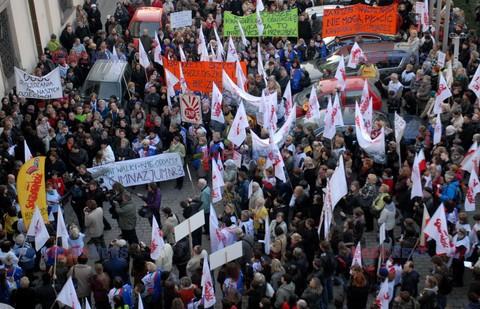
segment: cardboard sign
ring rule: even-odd
[[[189,26],[193,25],[192,24],[192,12],[191,10],[189,11],[184,11],[172,13],[170,14],[171,20],[171,25],[172,29]]]
[[[23,71],[15,67],[15,77],[17,90],[17,94],[22,97],[36,99],[46,99],[61,98],[63,95],[61,80],[60,71],[58,67],[45,76],[41,77],[30,75]]]
[[[264,30],[261,36],[264,37],[278,37],[282,36],[293,37],[298,37],[298,9],[294,9],[290,10],[277,12],[268,12],[262,11],[260,14],[264,28]],[[224,29],[223,33],[225,37],[232,36],[240,37],[241,33],[238,24],[239,21],[241,25],[246,37],[258,37],[259,35],[257,25],[256,13],[251,15],[242,17],[234,15],[228,12],[224,12]]]
[[[222,71],[224,70],[231,79],[236,82],[236,62],[198,62],[182,62],[182,68],[183,74],[188,86],[188,89],[192,91],[199,91],[208,93],[212,91],[212,82],[215,82],[221,92],[222,92]],[[164,68],[173,73],[176,77],[180,77],[179,70],[179,61],[164,59]],[[241,62],[242,69],[246,72],[246,61]],[[180,84],[178,84],[173,88],[180,89]]]
[[[418,14],[423,14],[424,7],[424,3],[422,2],[417,1],[416,3],[415,1],[415,13]]]
[[[194,123],[202,123],[201,106],[201,102],[198,96],[187,94],[181,95],[180,103],[182,119],[183,122]]]
[[[197,213],[191,217],[187,219],[178,225],[174,227],[175,241],[177,242],[182,239],[188,235],[192,232],[202,227],[205,223],[204,210],[202,210]]]
[[[359,4],[356,5],[334,9],[325,9],[323,19],[323,37],[350,35],[355,33],[362,32],[385,34],[395,34],[397,29],[397,5],[393,4],[389,6],[372,7],[367,5]]]
[[[242,257],[243,253],[242,245],[242,241],[239,241],[234,244],[223,249],[217,251],[217,252],[210,254],[210,262],[211,270],[215,269],[229,262],[237,259],[241,257]]]

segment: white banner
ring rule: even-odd
[[[60,73],[59,68],[54,69],[53,71],[43,77],[39,77],[27,74],[27,73],[15,67],[15,76],[17,92],[18,96],[21,97],[36,99],[49,99],[60,98],[63,96]]]
[[[181,158],[178,153],[167,153],[154,156],[116,162],[87,169],[94,178],[102,178],[104,182],[102,185],[110,189],[115,181],[126,187],[154,182],[165,181],[175,179],[185,175]]]
[[[371,138],[366,131],[365,125],[358,104],[356,104],[355,117],[356,131],[356,135],[359,146],[377,163],[383,164],[386,162],[385,145],[385,139],[384,128],[381,129],[381,133],[374,139]]]
[[[173,29],[181,27],[191,26],[192,24],[192,11],[180,11],[182,12],[178,12],[172,13],[170,14],[171,20],[171,26]]]

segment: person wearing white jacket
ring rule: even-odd
[[[113,151],[107,140],[102,140],[100,144],[101,149],[99,150],[103,153],[102,160],[102,166],[103,164],[114,163],[115,161],[115,156]]]
[[[393,246],[394,238],[394,232],[395,222],[396,210],[395,205],[392,201],[392,198],[389,196],[385,196],[383,200],[384,200],[385,205],[383,209],[380,214],[378,221],[379,226],[381,226],[384,222],[385,224],[386,235],[391,238],[392,244]]]

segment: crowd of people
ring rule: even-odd
[[[205,308],[202,293],[202,268],[209,251],[212,159],[222,161],[224,182],[218,231],[223,247],[242,242],[243,256],[221,267],[214,279],[222,294],[216,306],[224,308],[359,308],[384,308],[374,300],[383,281],[388,280],[388,301],[393,308],[445,309],[454,287],[462,287],[470,308],[480,308],[479,216],[463,210],[470,174],[461,169],[461,162],[480,141],[480,107],[476,95],[467,88],[479,65],[478,39],[474,31],[467,31],[463,12],[453,5],[449,21],[445,20],[445,0],[441,9],[442,23],[449,23],[451,33],[464,34],[456,63],[452,43],[446,52],[446,59],[454,70],[448,84],[453,96],[442,104],[442,112],[436,116],[433,111],[440,75],[449,73],[437,63],[442,43],[434,40],[433,30],[424,32],[413,1],[397,0],[368,1],[370,5],[379,6],[397,3],[400,25],[395,41],[408,43],[412,56],[404,72],[390,75],[389,81],[379,80],[377,65],[368,61],[360,66],[359,75],[375,81],[391,111],[419,116],[425,120],[413,144],[397,141],[391,127],[386,138],[386,164],[376,163],[357,143],[352,126],[337,134],[332,141],[316,135],[312,128],[296,124],[280,147],[287,181],[282,182],[264,158],[255,158],[250,133],[241,147],[227,139],[236,110],[226,96],[222,106],[225,124],[211,119],[212,93],[201,93],[202,124],[183,123],[177,94],[169,107],[163,67],[154,61],[154,51],[159,43],[165,59],[180,60],[180,46],[189,61],[200,61],[197,49],[200,28],[204,33],[209,54],[217,48],[214,28],[223,37],[223,12],[228,11],[238,16],[255,14],[256,2],[251,0],[179,1],[141,0],[118,2],[115,11],[104,24],[96,0],[85,0],[85,4],[77,6],[75,23],[67,25],[58,38],[54,33],[33,74],[43,76],[60,67],[64,97],[52,100],[33,100],[17,96],[14,90],[0,101],[0,209],[1,213],[0,278],[0,303],[20,308],[57,308],[62,305],[54,300],[69,277],[73,277],[78,299],[97,308],[139,308],[140,297],[145,308]],[[240,60],[247,61],[247,92],[254,96],[277,93],[276,116],[280,125],[286,121],[285,90],[290,81],[295,94],[311,86],[309,74],[299,66],[305,61],[323,58],[343,45],[339,39],[328,49],[322,37],[322,20],[304,12],[315,5],[312,0],[264,1],[265,10],[271,12],[299,8],[299,37],[251,39],[246,47],[240,38],[233,38]],[[169,184],[149,183],[146,196],[117,183],[107,192],[87,168],[170,152],[180,154],[182,161],[197,172],[199,196],[180,202],[183,217],[162,203],[162,189]],[[25,158],[25,144],[34,156],[46,156],[45,175],[51,237],[37,253],[26,230],[19,205],[16,178]],[[112,59],[114,48],[120,60],[129,62],[133,70],[124,100],[112,95],[107,102],[93,93],[83,102],[79,92],[95,59]],[[139,38],[151,59],[151,65],[143,68],[128,25],[136,9],[145,6],[161,7],[168,13],[192,10],[192,27],[173,29],[168,21],[158,32],[158,43],[145,28]],[[376,239],[381,224],[386,228],[385,248],[419,249],[423,257],[431,257],[432,271],[422,279],[415,267],[417,255],[391,254],[363,267],[353,262],[355,245],[366,246],[368,235]],[[424,207],[431,217],[440,206],[445,208],[449,235],[456,247],[452,258],[436,255],[436,241],[428,240],[423,248],[419,247]],[[349,190],[335,208],[333,224],[326,235],[320,220],[324,203],[324,190],[342,156]],[[160,258],[151,260],[149,245],[139,241],[137,234],[139,216],[159,223],[165,243]],[[205,211],[205,227],[192,233],[192,249],[187,238],[175,242],[174,227],[201,210]],[[423,151],[428,166],[422,171],[423,196],[411,199],[413,163],[418,151]],[[57,217],[72,207],[78,222],[68,222],[68,250],[56,241],[55,229]],[[103,234],[113,226],[121,229],[121,235],[107,245]],[[249,114],[250,129],[263,139],[269,135]],[[438,116],[443,128],[441,142],[433,143]],[[465,262],[471,262],[473,275],[471,282],[464,281]],[[386,124],[376,120],[371,135],[375,138]],[[183,176],[176,180],[175,189],[183,190]],[[242,156],[240,167],[233,158],[237,150]],[[265,77],[258,66],[260,60],[265,67]],[[341,293],[334,293],[333,285],[340,285]],[[133,203],[138,197],[144,202],[141,206]],[[106,210],[113,219],[105,219]],[[327,70],[324,77],[334,77]]]

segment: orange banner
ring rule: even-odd
[[[182,62],[182,69],[185,80],[187,84],[187,88],[192,91],[212,92],[212,82],[215,82],[220,91],[222,91],[222,70],[224,70],[233,81],[236,82],[236,62]],[[164,68],[167,69],[179,79],[180,79],[179,68],[179,61],[164,59]],[[241,65],[246,77],[246,63],[244,60]],[[180,82],[175,87],[175,89],[180,89]]]
[[[397,5],[393,4],[388,6],[384,6],[374,7],[362,4],[355,5],[342,8],[330,9],[325,9],[323,17],[323,37],[350,35],[361,32],[385,34],[396,34],[397,28]]]
[[[17,178],[18,197],[22,215],[25,223],[25,227],[28,229],[31,220],[37,205],[45,222],[48,222],[48,214],[46,197],[45,174],[45,161],[46,157],[41,156],[39,157],[35,157],[23,164],[19,171]]]

